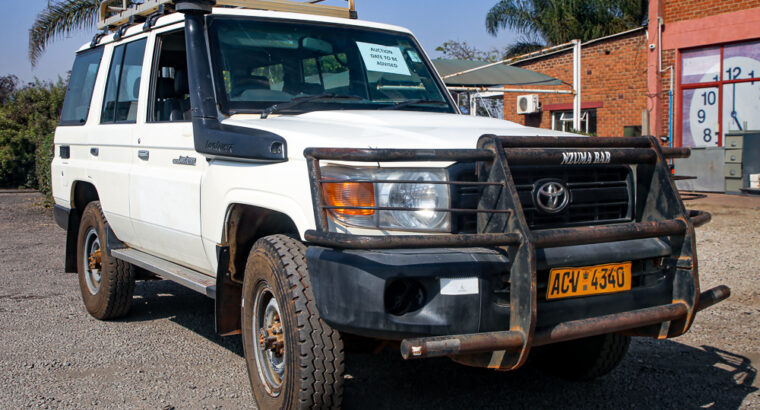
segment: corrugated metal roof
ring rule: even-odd
[[[447,86],[486,87],[490,87],[508,85],[535,85],[546,86],[563,84],[560,80],[543,74],[517,67],[502,64],[469,73],[448,78],[444,80]],[[438,59],[433,62],[440,75],[444,77],[451,74],[482,66],[489,62],[465,60],[458,60]]]

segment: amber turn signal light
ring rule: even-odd
[[[326,205],[333,207],[375,207],[375,200],[374,185],[370,183],[344,182],[323,182],[323,189]],[[359,216],[365,216],[374,215],[375,209],[347,209],[337,208],[332,210],[333,212],[346,215]]]

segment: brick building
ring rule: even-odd
[[[760,0],[650,0],[648,26],[586,42],[582,49],[582,115],[581,130],[601,136],[639,135],[646,132],[663,137],[671,135],[675,146],[722,146],[725,133],[737,130],[760,130]],[[572,126],[572,96],[560,94],[539,94],[543,111],[537,114],[517,115],[515,107],[517,94],[508,92],[505,96],[505,119],[527,125],[569,130]],[[570,84],[572,80],[572,48],[520,61],[517,66],[552,76]],[[567,85],[563,87],[541,87],[569,89]],[[672,128],[669,119],[672,114]]]

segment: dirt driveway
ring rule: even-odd
[[[100,322],[90,317],[83,308],[75,275],[63,274],[64,232],[53,223],[49,212],[36,206],[42,199],[37,193],[0,190],[0,408],[40,407],[255,408],[250,392],[239,337],[221,338],[213,333],[213,302],[170,282],[138,283],[131,316],[117,322]],[[736,199],[719,196],[688,203],[692,207],[713,212],[713,222],[701,229],[698,238],[702,289],[725,283],[733,289],[733,298],[700,314],[690,333],[676,340],[658,341],[636,338],[624,363],[608,377],[589,383],[568,383],[544,376],[529,366],[511,374],[461,367],[446,359],[404,362],[396,351],[387,350],[378,355],[348,354],[344,409],[495,409],[518,408],[760,408],[760,381],[756,372],[760,361],[760,198]]]

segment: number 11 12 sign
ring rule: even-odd
[[[738,45],[725,47],[722,74],[720,62],[720,48],[715,48],[693,52],[684,53],[682,84],[722,83],[716,86],[683,90],[683,122],[682,145],[696,147],[717,147],[722,135],[732,131],[760,130],[760,81],[732,82],[738,80],[748,80],[760,77],[760,43]],[[719,95],[722,90],[722,107]]]

